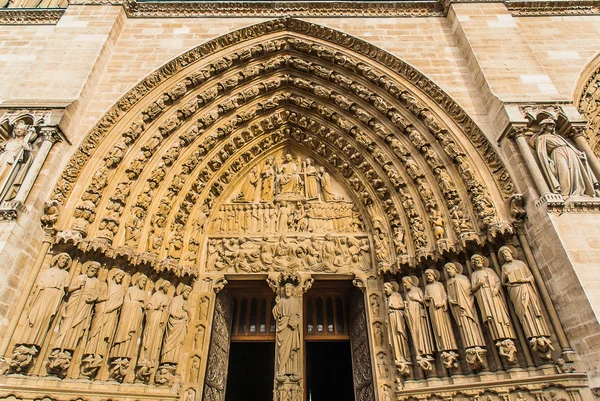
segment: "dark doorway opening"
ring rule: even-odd
[[[227,380],[227,386],[225,394],[225,401],[267,401],[273,399],[274,361],[275,355],[274,342],[232,342],[230,349]]]
[[[349,341],[318,341],[318,342],[306,342],[306,375],[307,383],[306,388],[308,401],[328,401],[332,400],[341,401],[354,401],[354,394],[352,368],[351,350]]]

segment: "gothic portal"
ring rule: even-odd
[[[321,401],[312,387],[319,351],[319,343],[330,341],[347,357],[347,401],[395,400],[576,401],[591,399],[586,372],[575,369],[578,356],[571,347],[524,231],[525,202],[495,145],[456,102],[423,74],[393,55],[352,36],[302,20],[287,18],[258,23],[209,41],[171,60],[128,91],[100,120],[77,147],[54,188],[41,221],[46,234],[17,313],[7,327],[0,350],[7,357],[0,383],[0,398],[8,400],[149,400],[224,401],[244,392],[232,387],[241,382],[233,354],[255,345],[269,355],[253,366],[257,381],[264,380],[273,401]],[[596,197],[597,162],[582,144],[563,138],[572,127],[561,110],[523,109],[528,121],[505,135],[515,141],[547,202],[557,205],[566,197]],[[32,117],[10,121],[4,155],[12,161],[2,165],[2,203],[17,215],[27,196],[28,170],[40,168],[54,140],[36,141],[43,133]]]

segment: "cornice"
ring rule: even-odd
[[[55,25],[64,13],[66,9],[32,9],[14,8],[12,9],[4,9],[0,10],[0,25]]]
[[[567,16],[574,15],[600,15],[600,1],[596,0],[579,0],[529,1],[506,1],[505,3],[512,16],[559,16],[563,15]]]

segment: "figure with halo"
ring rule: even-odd
[[[410,363],[410,352],[408,344],[408,335],[405,322],[405,305],[402,296],[399,292],[399,286],[397,282],[393,281],[391,282],[386,282],[383,286],[384,293],[387,299],[387,317],[388,339],[393,351],[394,362],[401,375],[405,375],[410,373],[408,366]]]

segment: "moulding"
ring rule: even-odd
[[[600,1],[596,0],[581,0],[537,1],[532,1],[528,0],[524,1],[506,1],[505,3],[512,16],[550,16],[573,15],[600,15]]]
[[[4,9],[0,10],[0,25],[52,25],[57,23],[64,13],[66,9],[23,9],[15,8],[13,9]]]

